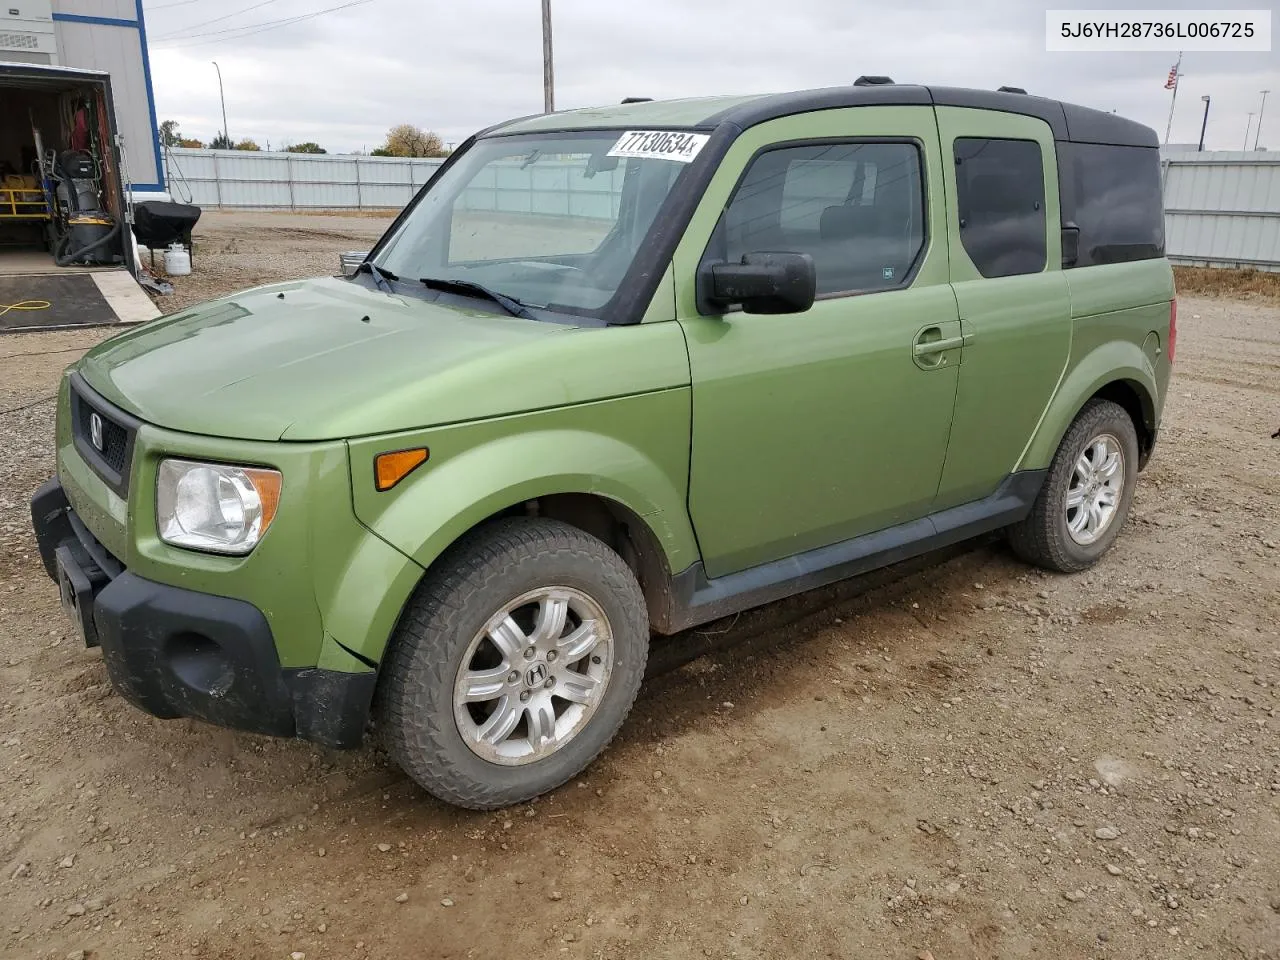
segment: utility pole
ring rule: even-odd
[[[227,125],[225,98],[223,91],[223,84],[219,65],[213,61],[218,77],[221,104],[223,121],[223,136],[229,145],[230,141]]]
[[[1248,136],[1252,127],[1252,118],[1255,114],[1249,111],[1248,116],[1246,130],[1242,151],[1248,151]]]
[[[544,113],[554,112],[554,81],[552,27],[550,0],[542,0],[541,6],[542,24],[543,60]]]
[[[1261,102],[1260,109],[1258,114],[1259,118],[1259,122],[1255,133],[1254,148],[1255,152],[1258,148],[1261,128],[1267,94],[1271,91],[1265,89],[1261,91]]]
[[[1201,99],[1204,103],[1204,110],[1198,148],[1198,152],[1204,151],[1204,142],[1211,99],[1209,95],[1202,95]]]

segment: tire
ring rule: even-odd
[[[524,801],[561,785],[587,767],[620,729],[638,693],[648,655],[649,627],[644,598],[636,578],[619,555],[598,539],[560,521],[531,518],[497,520],[465,536],[432,567],[409,603],[392,640],[375,701],[375,714],[390,756],[416,782],[440,800],[470,809],[494,809]],[[483,700],[467,704],[464,691]],[[513,710],[519,714],[508,731]]]
[[[1112,401],[1092,400],[1083,408],[1066,433],[1054,457],[1047,476],[1029,515],[1009,530],[1009,541],[1014,552],[1023,560],[1049,570],[1067,573],[1084,570],[1096,563],[1113,544],[1128,516],[1136,483],[1139,449],[1135,425],[1127,412]],[[1077,468],[1089,450],[1097,457],[1101,442],[1106,440],[1118,455],[1122,477],[1092,488]],[[1090,537],[1088,507],[1093,495],[1089,491],[1094,489],[1103,500],[1114,494],[1114,509]],[[1068,496],[1084,500],[1086,506],[1068,510]],[[1073,532],[1073,525],[1083,525],[1083,529]]]

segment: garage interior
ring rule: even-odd
[[[93,81],[77,83],[64,77],[0,75],[0,277],[89,270],[122,266],[128,253],[121,226],[125,219],[105,84]]]

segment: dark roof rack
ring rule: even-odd
[[[644,102],[650,102],[654,99],[651,97],[626,97],[621,102],[621,104],[628,104]]]
[[[1027,94],[1027,89],[1015,86],[999,86],[998,92],[1017,94]]]
[[[865,86],[894,85],[893,79],[887,76],[873,75],[864,75],[858,77],[854,82],[853,86]]]

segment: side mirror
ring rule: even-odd
[[[740,263],[713,263],[703,269],[704,298],[711,304],[721,309],[739,303],[746,314],[782,314],[803,312],[810,308],[816,296],[816,270],[812,257],[807,254],[787,252],[744,254]]]

